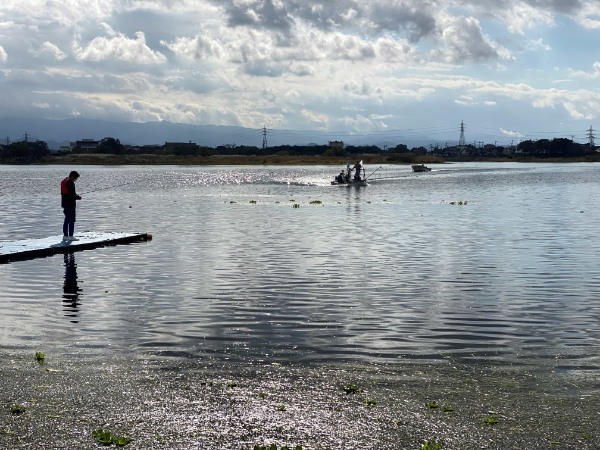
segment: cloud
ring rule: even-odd
[[[78,60],[83,61],[91,61],[98,62],[108,60],[117,60],[121,62],[135,64],[158,64],[166,62],[166,57],[158,51],[154,51],[147,46],[144,32],[136,32],[135,39],[131,39],[120,33],[113,32],[111,28],[107,27],[109,37],[100,36],[95,38],[88,44],[84,47],[76,49],[75,53]]]
[[[507,51],[498,49],[487,37],[483,35],[479,22],[475,18],[447,17],[440,33],[439,41],[442,46],[432,51],[433,58],[439,58],[448,63],[483,62],[500,58],[509,59],[510,55]]]
[[[521,113],[528,121],[541,120],[547,114],[566,120],[586,120],[598,110],[596,81],[600,76],[599,62],[594,64],[593,50],[567,53],[568,41],[558,39],[562,31],[584,43],[600,17],[599,1],[568,0],[198,0],[3,0],[0,4],[0,67],[3,102],[26,115],[29,107],[32,113],[63,117],[75,113],[86,117],[184,121],[261,127],[266,123],[289,127],[364,129],[398,128],[401,115],[406,121],[452,120],[455,110],[483,118],[504,111],[518,111],[501,120],[511,121]],[[552,91],[547,86],[557,86],[554,80],[570,78],[564,89]],[[536,68],[535,78],[528,70]]]
[[[516,138],[520,138],[524,136],[518,131],[508,130],[501,128],[500,130],[503,135],[509,137]]]
[[[42,43],[40,48],[36,50],[31,50],[31,53],[38,58],[47,56],[57,61],[61,61],[67,58],[67,54],[61,50],[58,46],[48,41]]]
[[[573,70],[569,71],[569,75],[573,77],[579,78],[590,79],[600,78],[600,61],[593,63],[591,72],[579,71],[575,71]]]

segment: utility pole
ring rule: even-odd
[[[465,130],[463,121],[461,121],[460,132],[459,144],[458,144],[460,148],[464,148],[466,145],[466,143],[464,131]]]
[[[262,148],[263,150],[267,148],[267,133],[266,124],[263,128],[263,139]]]
[[[590,147],[593,150],[595,148],[594,137],[595,139],[594,131],[591,125],[588,131],[588,135]]]

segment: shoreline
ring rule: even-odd
[[[83,154],[71,154],[60,156],[48,156],[38,160],[8,160],[0,161],[0,165],[171,165],[208,166],[231,165],[249,166],[266,165],[328,165],[345,166],[348,161],[363,160],[364,164],[379,164],[400,165],[423,164],[450,164],[460,162],[484,162],[491,163],[495,162],[536,163],[589,163],[600,162],[600,154],[595,158],[470,158],[460,158],[444,159],[428,155],[422,156],[417,156],[410,154],[384,155],[375,155],[363,154],[338,157],[321,155],[317,156],[303,155],[294,156],[286,155],[267,155],[263,156],[245,155],[180,156],[170,155],[143,154],[139,155]]]
[[[101,448],[91,434],[100,429],[131,438],[130,449],[164,448],[175,449],[229,449],[252,450],[256,445],[311,449],[421,449],[425,441],[443,444],[443,449],[479,448],[483,449],[534,448],[589,449],[600,447],[600,434],[596,431],[600,410],[597,402],[598,388],[593,377],[580,373],[575,380],[551,371],[531,372],[527,367],[501,368],[488,365],[436,364],[412,364],[389,366],[364,366],[353,364],[298,366],[283,364],[248,363],[243,365],[195,359],[158,360],[109,356],[104,361],[75,354],[46,355],[43,364],[38,363],[30,351],[18,350],[7,356],[0,368],[0,376],[3,381],[0,444],[3,448]],[[24,405],[22,414],[11,414],[11,405]]]

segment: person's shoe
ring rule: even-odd
[[[69,236],[64,235],[62,239],[63,241],[67,241],[69,240]]]
[[[70,236],[69,239],[71,241],[78,241],[79,239],[73,236]]]

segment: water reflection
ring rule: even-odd
[[[79,312],[81,303],[79,298],[82,291],[78,284],[77,266],[74,253],[66,253],[64,256],[65,272],[63,290],[63,311],[65,312],[65,316],[71,318],[71,323],[78,323]]]
[[[77,253],[85,286],[81,284],[73,255],[65,255],[64,303],[55,305],[60,320],[48,322],[47,309],[38,307],[44,299],[61,297],[60,283],[48,284],[47,279],[59,280],[63,270],[53,257],[0,266],[0,346],[29,347],[32,331],[61,347],[74,326],[69,320],[83,322],[82,285],[93,309],[76,339],[90,352],[102,353],[111,349],[166,355],[236,360],[267,359],[295,362],[361,360],[378,363],[452,360],[546,367],[559,361],[561,367],[599,370],[600,318],[600,241],[597,236],[600,167],[593,165],[479,165],[455,164],[424,177],[412,175],[409,167],[392,167],[368,187],[330,186],[331,168],[178,168],[160,167],[88,168],[86,178],[99,185],[109,179],[115,186],[131,180],[136,183],[97,192],[94,208],[85,211],[85,227],[104,229],[110,216],[113,229],[151,231],[157,238],[149,246],[120,246]],[[52,216],[54,209],[45,188],[29,183],[22,195],[44,198],[31,217]],[[0,219],[0,234],[21,233],[20,223],[9,214]],[[0,167],[0,174],[18,181],[21,172]],[[10,212],[15,199],[0,194],[0,205]],[[53,184],[54,168],[35,168]],[[40,237],[38,223],[24,237]],[[244,180],[242,187],[233,182],[235,178]]]

